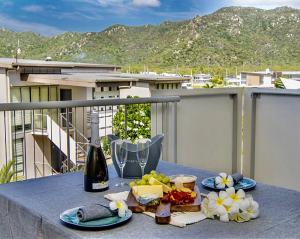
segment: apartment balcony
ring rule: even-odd
[[[187,167],[195,172],[200,172],[204,175],[222,172],[231,173],[240,172],[245,176],[255,179],[258,183],[282,187],[277,189],[281,192],[288,192],[291,197],[299,198],[300,192],[299,176],[300,166],[299,156],[300,152],[300,123],[300,95],[298,91],[252,88],[228,88],[226,89],[214,89],[154,91],[151,98],[116,99],[54,102],[0,104],[0,128],[2,133],[0,137],[0,156],[3,165],[14,159],[22,158],[23,171],[14,180],[23,180],[71,172],[81,170],[84,165],[84,154],[87,150],[87,143],[90,136],[89,121],[89,113],[103,107],[110,108],[104,114],[99,112],[101,132],[101,137],[113,132],[117,129],[113,126],[116,114],[120,109],[124,109],[121,125],[125,125],[126,135],[132,130],[128,125],[130,120],[127,110],[129,106],[145,104],[149,105],[151,110],[151,124],[150,135],[164,134],[163,150],[161,160],[170,163]],[[17,132],[13,131],[13,115],[18,114],[24,115],[29,114],[34,115],[38,110],[41,114],[40,119],[31,116],[31,125],[44,124],[39,129],[32,127]],[[16,138],[22,139],[22,155],[16,153]],[[86,147],[79,156],[79,144],[84,138]],[[63,108],[66,112],[62,119],[57,120],[57,112]],[[42,179],[50,185],[56,176]],[[300,205],[296,204],[295,210],[300,212]],[[164,162],[159,169],[166,169]],[[115,175],[111,166],[110,172]]]

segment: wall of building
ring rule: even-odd
[[[255,75],[247,75],[247,85],[250,86],[257,86],[261,84],[260,82],[260,78],[262,77]]]
[[[127,96],[132,96],[145,97],[149,97],[151,96],[149,83],[137,82],[135,86],[120,88],[120,98],[127,98]]]
[[[4,112],[0,112],[0,133],[1,131],[0,138],[0,167],[4,164],[11,159],[11,144],[8,142],[11,142],[10,119],[10,115],[7,111],[4,115]],[[1,88],[0,97],[0,103],[8,103],[9,101],[9,85],[8,80],[6,74],[6,70],[0,68],[0,90]]]
[[[30,133],[25,134],[26,142],[26,149],[25,147],[26,153],[26,169],[27,177],[28,179],[32,178],[45,176],[50,175],[52,174],[51,167],[50,168],[51,160],[51,145],[50,141],[47,136],[39,135],[34,135]]]

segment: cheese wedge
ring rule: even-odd
[[[149,180],[149,184],[152,185],[162,185],[163,189],[164,194],[165,193],[169,193],[167,192],[172,191],[172,188],[165,184],[159,181],[153,177],[152,176]]]
[[[163,189],[162,185],[143,185],[139,186],[133,186],[132,188],[132,192],[135,197],[151,197],[155,196],[155,197],[159,198],[163,197]]]

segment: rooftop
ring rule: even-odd
[[[0,58],[0,68],[13,68],[18,66],[29,67],[51,67],[72,68],[78,67],[85,68],[113,68],[120,69],[121,67],[116,65],[108,64],[97,64],[89,63],[69,62],[51,61],[41,60],[21,59],[16,60],[15,58]]]
[[[97,83],[108,83],[135,82],[139,81],[142,82],[154,82],[158,83],[163,82],[164,83],[173,82],[171,83],[186,81],[186,78],[182,77],[174,77],[156,75],[142,74],[115,73],[91,73],[75,73],[53,74],[29,74],[22,78],[24,80],[31,83],[36,83],[62,85],[68,85],[84,87],[95,87]]]

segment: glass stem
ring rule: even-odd
[[[122,166],[120,167],[121,171],[121,178],[123,182],[123,171],[124,167]]]
[[[144,176],[144,166],[141,167],[142,172],[142,176]]]

